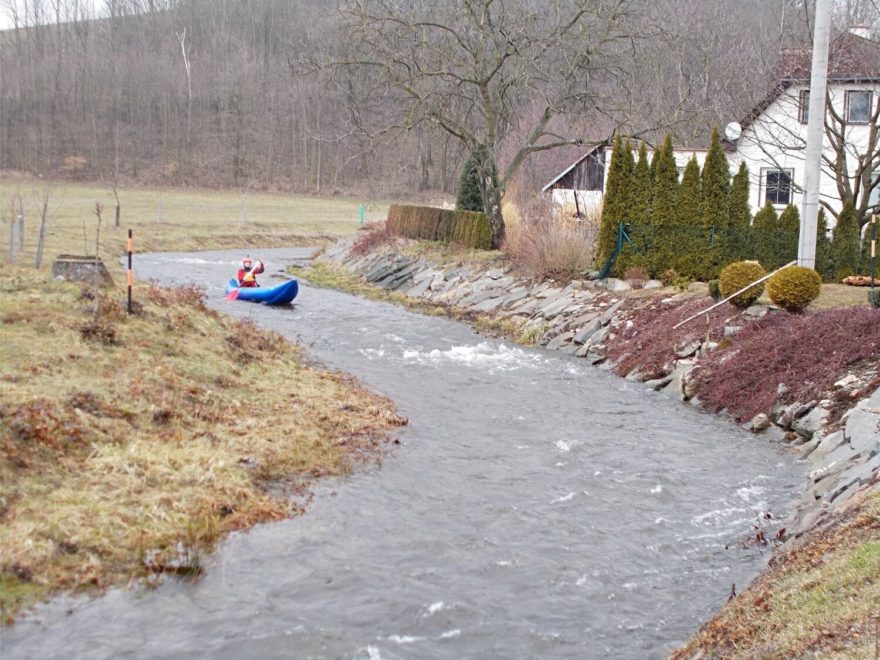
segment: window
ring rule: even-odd
[[[809,119],[809,104],[810,94],[809,90],[801,90],[799,97],[799,122],[802,124],[807,124]]]
[[[845,101],[845,109],[846,121],[849,123],[868,123],[871,114],[872,100],[872,92],[868,90],[855,90],[846,92]]]
[[[764,200],[774,205],[787,205],[791,203],[793,170],[764,170],[764,185],[765,191]]]

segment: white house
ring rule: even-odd
[[[754,214],[769,201],[780,210],[790,203],[802,208],[811,54],[807,51],[786,51],[780,60],[778,83],[764,99],[728,135],[724,142],[732,175],[744,161],[750,172],[750,205]],[[877,124],[880,113],[880,45],[857,34],[849,33],[835,39],[829,52],[828,94],[832,104],[825,121],[831,128],[826,130],[823,168],[820,184],[820,197],[838,211],[841,207],[836,168],[840,168],[855,187],[854,176],[872,160],[875,164],[880,158],[880,129]],[[593,147],[543,187],[542,192],[549,193],[558,205],[576,209],[585,215],[600,210],[611,151],[611,145],[604,144]],[[674,155],[680,172],[694,155],[702,168],[706,153],[706,149],[676,149]],[[876,184],[869,202],[877,206],[880,184]],[[838,148],[833,147],[828,132],[837,132]],[[880,171],[869,171],[867,175],[876,181]]]
[[[777,86],[741,121],[741,135],[735,140],[736,130],[726,141],[732,171],[736,171],[740,162],[745,162],[751,172],[750,204],[754,213],[769,201],[779,209],[790,203],[802,209],[809,97],[811,54],[807,51],[789,52],[783,54],[777,69],[782,71]],[[871,159],[876,163],[880,150],[877,121],[880,114],[880,45],[853,33],[836,38],[830,49],[827,88],[830,107],[826,112],[822,175],[820,179],[820,199],[839,212],[841,205],[837,172],[843,172],[855,191],[859,189],[857,177],[865,173],[876,180],[879,173],[866,167]],[[872,200],[874,204],[879,190],[875,186]],[[857,206],[862,193],[856,192]]]

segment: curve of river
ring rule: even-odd
[[[304,344],[321,361],[359,376],[368,386],[393,398],[412,424],[399,432],[402,445],[379,466],[318,487],[313,504],[303,516],[231,536],[207,562],[207,575],[195,583],[171,581],[154,590],[113,590],[101,599],[57,599],[3,632],[2,658],[214,657],[219,658],[378,658],[661,657],[689,636],[727,596],[733,582],[742,588],[766,563],[767,550],[743,547],[755,521],[768,510],[781,515],[792,499],[803,470],[783,450],[717,418],[588,365],[584,360],[480,337],[467,326],[337,292],[303,286],[294,307],[276,308],[223,299],[222,286],[242,254],[211,253],[138,255],[134,269],[138,277],[204,285],[212,305],[229,314],[249,318]],[[310,253],[303,248],[258,253],[274,272]]]

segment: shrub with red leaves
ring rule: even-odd
[[[676,357],[676,351],[691,342],[704,340],[706,336],[706,323],[705,316],[709,316],[710,339],[718,341],[722,338],[724,325],[739,316],[739,312],[726,306],[715,309],[707,314],[676,329],[672,329],[677,323],[710,306],[714,302],[707,298],[697,298],[681,302],[652,302],[628,314],[629,327],[618,333],[618,337],[607,346],[606,355],[614,364],[614,371],[619,375],[624,376],[636,369],[647,379],[663,377],[672,371]]]
[[[350,252],[354,255],[364,255],[374,250],[380,246],[389,243],[394,240],[395,236],[387,227],[385,222],[377,222],[365,225],[361,230],[352,247]]]
[[[808,402],[819,398],[832,389],[834,383],[850,369],[880,364],[880,310],[864,307],[851,307],[811,312],[801,316],[778,313],[770,315],[745,327],[726,350],[718,350],[702,358],[693,375],[702,404],[715,413],[724,407],[738,421],[747,420],[762,412],[769,412],[776,403]],[[780,396],[777,392],[781,383],[788,389]]]

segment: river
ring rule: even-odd
[[[2,658],[281,658],[659,658],[685,639],[726,599],[734,582],[741,589],[766,564],[768,549],[743,546],[766,511],[780,517],[793,500],[803,469],[782,449],[727,422],[587,364],[585,360],[483,337],[466,325],[337,292],[303,286],[293,307],[277,308],[223,299],[222,283],[234,272],[240,252],[137,255],[135,275],[171,285],[188,281],[205,287],[211,305],[226,313],[250,319],[303,344],[322,363],[357,375],[367,386],[392,398],[412,423],[398,432],[401,444],[379,464],[344,479],[322,482],[306,515],[230,536],[207,561],[207,575],[195,582],[170,580],[155,590],[113,590],[98,599],[60,598],[3,631]],[[255,252],[273,272],[310,254],[305,248]]]

